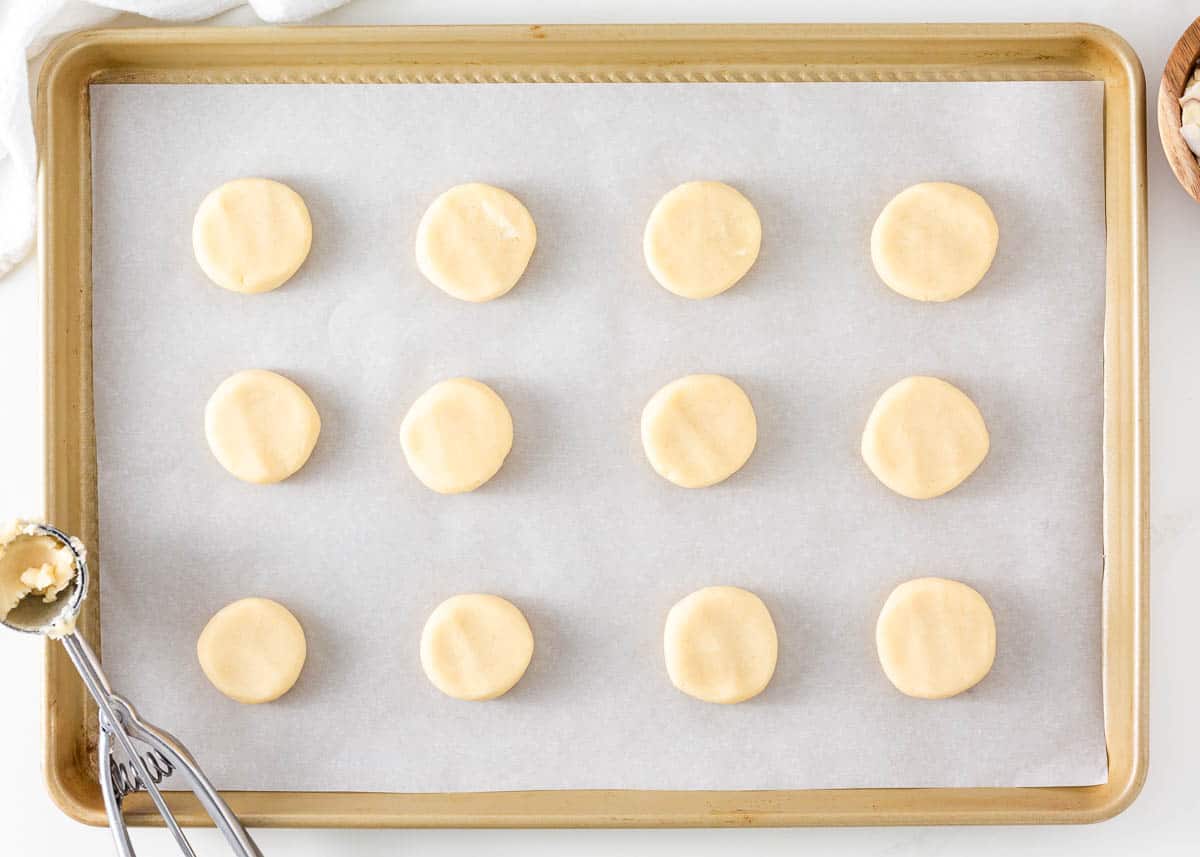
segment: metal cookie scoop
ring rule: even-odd
[[[124,857],[135,855],[120,806],[125,795],[145,788],[185,856],[195,857],[195,853],[169,808],[158,786],[166,779],[177,776],[194,793],[235,854],[241,857],[263,857],[254,842],[186,748],[168,733],[142,720],[133,706],[121,696],[114,694],[93,650],[74,630],[74,621],[88,592],[89,574],[81,543],[50,525],[32,524],[24,526],[21,537],[47,536],[69,549],[74,559],[75,578],[50,604],[37,597],[24,597],[0,622],[11,629],[60,639],[91,696],[95,699],[100,711],[99,768],[102,793],[117,852]]]

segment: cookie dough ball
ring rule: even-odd
[[[744,465],[755,447],[757,428],[755,412],[747,395],[734,381],[719,375],[690,375],[676,380],[660,389],[644,407],[641,422],[641,436],[646,455],[654,469],[664,478],[681,487],[694,488],[710,486],[725,480]]]
[[[485,483],[498,472],[511,449],[513,441],[513,422],[509,411],[501,398],[487,385],[469,378],[456,378],[435,384],[414,402],[401,425],[401,443],[409,467],[422,483],[438,493],[452,494],[472,491]]]
[[[953,183],[931,182],[911,186],[892,199],[878,217],[871,234],[871,253],[875,269],[883,281],[893,290],[913,300],[943,302],[957,298],[976,287],[993,262],[999,238],[998,225],[992,211],[983,197],[968,188]]]
[[[242,481],[262,484],[282,481],[298,471],[310,457],[320,432],[320,418],[310,398],[297,384],[279,374],[264,370],[245,370],[231,376],[221,383],[211,396],[205,409],[205,433],[212,453],[227,471]]]
[[[876,639],[879,657],[884,672],[897,689],[909,696],[930,699],[948,698],[971,688],[984,678],[991,669],[995,657],[996,633],[993,615],[986,601],[977,591],[958,581],[932,577],[911,580],[898,586],[887,599],[877,622]]]
[[[668,674],[675,687],[693,697],[713,703],[737,703],[758,695],[772,679],[777,659],[777,635],[773,621],[764,603],[751,592],[733,586],[715,586],[698,590],[677,603],[668,614],[664,636],[664,648]]]
[[[862,457],[877,478],[895,492],[912,499],[929,499],[949,492],[974,472],[988,454],[989,434],[982,415],[972,400],[958,388],[938,378],[914,376],[898,382],[882,395],[870,414],[862,438]]]
[[[228,182],[209,193],[201,203],[193,222],[193,247],[197,261],[211,281],[229,290],[244,293],[260,293],[275,289],[292,277],[306,259],[311,246],[312,228],[308,210],[301,196],[284,184],[264,178],[244,178]]]
[[[502,189],[481,183],[468,183],[451,188],[436,199],[425,213],[418,227],[415,258],[422,274],[443,291],[464,301],[483,302],[498,298],[512,289],[524,273],[536,245],[536,227],[530,213],[516,197]]]
[[[74,556],[69,548],[50,536],[29,534],[20,530],[24,522],[14,522],[0,525],[0,621],[24,598],[31,595],[41,598],[45,603],[53,603],[61,592],[69,587],[75,577],[76,567]]]
[[[691,181],[678,186],[661,198],[652,211],[645,229],[643,244],[645,259],[652,274],[662,286],[676,295],[693,299],[709,298],[728,290],[747,273],[756,260],[761,245],[761,224],[754,206],[740,192],[726,184],[714,181]]]
[[[505,599],[490,594],[465,594],[452,597],[439,605],[430,616],[423,630],[420,643],[421,664],[428,678],[444,694],[458,699],[477,701],[493,699],[506,693],[521,679],[530,663],[534,647],[533,634],[524,616],[517,607]]]
[[[266,703],[275,700],[292,688],[301,673],[306,657],[306,641],[302,627],[290,611],[276,601],[255,597],[237,600],[218,611],[205,626],[197,642],[197,655],[204,674],[221,693],[238,702],[250,704]]]

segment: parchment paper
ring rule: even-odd
[[[94,86],[94,361],[101,528],[103,660],[117,688],[185,741],[222,788],[417,791],[600,787],[704,789],[1095,784],[1105,779],[1100,666],[1102,349],[1104,262],[1101,83],[236,86]],[[909,183],[939,179],[967,183],[989,199],[1002,229],[998,256],[982,286],[951,304],[922,305],[885,289],[869,263],[869,229],[885,202]],[[895,584],[922,574],[964,579],[987,596],[999,626],[994,670],[972,691],[946,702],[906,699],[888,683],[877,662],[873,635],[878,609]],[[978,473],[947,497],[922,503],[891,494],[863,466],[857,445],[875,398],[898,378],[917,373],[941,375],[969,392],[987,418],[993,449]],[[512,189],[536,217],[540,241],[526,276],[509,296],[486,305],[457,302],[421,279],[412,257],[415,228],[427,204],[448,186],[473,179]],[[189,229],[198,201],[220,182],[249,174],[283,179],[307,199],[315,228],[312,255],[295,279],[272,294],[240,297],[208,283],[193,259]],[[665,675],[660,636],[668,607],[696,587],[737,584],[762,595],[778,625],[781,656],[773,682],[758,699],[736,706],[707,705],[676,692]],[[704,176],[732,182],[757,205],[765,229],[759,261],[740,286],[713,300],[692,303],[660,289],[643,265],[640,234],[653,203],[674,184]],[[689,372],[727,373],[748,391],[759,417],[759,446],[745,468],[723,485],[695,492],[671,486],[650,470],[639,445],[640,408],[660,385]],[[324,422],[314,457],[297,476],[277,486],[249,486],[224,473],[206,447],[201,412],[219,381],[244,367],[280,370],[310,391]],[[499,476],[471,495],[440,497],[421,486],[403,463],[397,428],[409,404],[435,381],[460,374],[480,378],[501,393],[515,417],[516,446]],[[468,590],[501,593],[525,610],[537,638],[532,668],[511,694],[491,703],[463,703],[439,695],[420,671],[417,640],[428,613],[445,597]],[[209,687],[195,660],[195,639],[213,611],[249,594],[276,598],[296,612],[308,635],[309,661],[295,690],[271,705],[239,706]]]

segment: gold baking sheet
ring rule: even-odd
[[[91,390],[89,83],[623,81],[935,81],[1097,79],[1105,82],[1105,164],[1108,241],[1105,340],[1104,669],[1109,778],[1105,785],[1076,788],[1004,789],[866,789],[738,792],[564,791],[451,794],[230,792],[231,805],[251,824],[349,826],[624,826],[1070,822],[1094,820],[1117,813],[1137,794],[1146,766],[1146,462],[1145,175],[1141,69],[1129,46],[1105,30],[1084,25],[996,26],[780,26],[407,28],[96,31],[61,40],[46,63],[38,93],[42,149],[40,245],[46,294],[47,512],[50,519],[96,545],[96,482]],[[93,758],[96,716],[59,648],[47,650],[47,774],[51,792],[68,813],[89,823],[104,823]],[[153,823],[156,817],[145,798],[133,796],[125,804],[131,823]],[[175,794],[172,801],[187,824],[206,819],[189,796]],[[98,603],[92,600],[80,628],[99,645]],[[94,571],[102,578],[102,552],[96,549]]]

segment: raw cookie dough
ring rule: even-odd
[[[668,673],[675,687],[687,694],[705,701],[717,703],[737,703],[754,697],[764,689],[772,678],[777,659],[777,635],[773,621],[764,603],[751,592],[733,586],[714,586],[695,591],[673,606],[668,615],[664,635],[664,649]]]
[[[862,436],[862,457],[878,479],[895,492],[912,499],[928,499],[947,493],[973,474],[989,451],[989,434],[982,415],[972,400],[956,387],[938,378],[914,376],[903,379],[884,392],[872,410]]]
[[[491,479],[500,469],[513,444],[513,424],[511,416],[502,399],[487,385],[469,378],[455,378],[435,384],[415,401],[402,422],[400,432],[403,451],[410,468],[422,483],[438,493],[451,494],[472,491]]]
[[[221,383],[211,396],[205,408],[205,430],[208,443],[215,457],[228,472],[243,481],[262,484],[282,481],[298,471],[308,460],[320,433],[320,418],[310,398],[298,385],[279,374],[264,370],[245,370],[231,376]]]
[[[70,549],[48,536],[27,534],[25,522],[15,521],[0,526],[0,621],[26,596],[40,597],[47,604],[57,600],[58,595],[70,585],[75,575],[74,558]]]
[[[915,300],[941,302],[958,298],[976,286],[987,272],[995,256],[999,234],[995,217],[983,197],[966,187],[946,182],[931,182],[914,185],[901,192],[887,204],[875,222],[871,237],[871,255],[877,273],[888,286],[900,294]]]
[[[690,488],[705,487],[721,482],[741,468],[749,458],[756,444],[756,417],[748,396],[734,381],[719,375],[689,375],[667,384],[652,397],[644,408],[641,421],[641,433],[644,450],[652,466],[661,476],[677,485]]]
[[[900,585],[888,597],[877,622],[876,639],[880,662],[887,677],[901,692],[913,697],[936,699],[951,697],[972,687],[987,675],[994,661],[996,638],[994,618],[988,604],[977,591],[958,581],[931,577],[911,580]]]
[[[284,184],[264,178],[242,178],[221,185],[206,196],[196,213],[193,225],[193,246],[196,258],[206,275],[215,283],[229,290],[242,293],[261,293],[277,288],[292,277],[306,259],[311,246],[312,228],[308,210],[300,195]]]
[[[205,626],[197,642],[197,654],[203,672],[216,689],[235,701],[250,704],[266,703],[275,700],[291,689],[299,677],[306,659],[306,639],[300,623],[283,605],[269,599],[254,597],[237,600],[218,611]]]
[[[503,695],[521,679],[531,660],[534,642],[530,626],[519,609],[507,600],[490,594],[463,594],[449,598],[435,609],[424,626],[420,643],[420,656],[423,669],[431,682],[446,695],[463,700],[489,700]]]
[[[419,224],[416,242],[416,257],[418,266],[423,275],[446,293],[465,301],[484,302],[500,297],[512,289],[525,271],[536,244],[536,226],[527,209],[516,197],[502,189],[481,183],[471,183],[456,186],[445,192],[430,205]]]
[[[754,206],[736,189],[718,181],[691,181],[678,186],[661,198],[652,211],[645,228],[643,246],[646,262],[653,276],[667,290],[684,298],[701,299],[717,295],[733,286],[747,273],[756,260],[761,245],[761,224]]]

